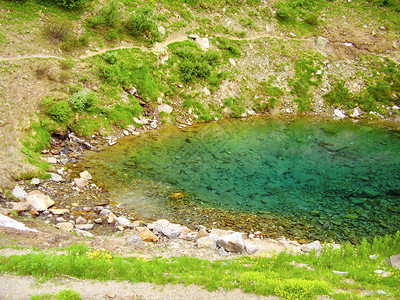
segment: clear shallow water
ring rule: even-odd
[[[112,189],[118,200],[128,203],[138,211],[161,215],[163,211],[173,215],[168,198],[171,193],[181,191],[193,202],[223,209],[243,211],[264,216],[277,216],[293,222],[293,227],[301,228],[302,233],[296,230],[296,236],[314,238],[341,240],[355,240],[400,230],[400,132],[394,129],[366,123],[354,123],[350,121],[319,121],[314,119],[300,118],[292,120],[254,118],[248,120],[236,119],[197,125],[184,132],[174,128],[165,128],[156,132],[150,132],[138,137],[128,138],[105,151],[90,156],[86,167]]]

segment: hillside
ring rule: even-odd
[[[195,122],[265,113],[276,115],[301,114],[347,116],[397,121],[400,87],[400,24],[399,1],[364,0],[350,1],[299,0],[281,1],[252,0],[242,1],[184,0],[136,1],[82,1],[78,0],[16,1],[0,1],[0,102],[0,155],[2,162],[0,169],[0,187],[11,188],[14,180],[43,175],[48,165],[37,156],[49,143],[51,134],[65,134],[69,129],[82,136],[107,135],[121,131],[131,124],[140,129],[138,122],[142,116],[157,120],[157,126],[165,124],[185,126]]]

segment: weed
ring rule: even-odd
[[[44,32],[47,37],[52,41],[66,41],[71,38],[71,34],[73,31],[73,25],[70,21],[66,20],[54,20],[56,21],[51,21],[45,24],[44,28]]]
[[[74,60],[71,58],[66,58],[68,59],[64,59],[60,61],[60,66],[62,70],[69,70],[73,68],[75,64]]]
[[[46,62],[41,62],[36,66],[35,71],[36,77],[40,78],[44,78],[47,75],[50,68],[50,65]]]
[[[245,103],[243,99],[239,98],[229,98],[224,101],[224,104],[231,109],[231,116],[234,117],[240,117],[245,111],[245,106],[244,108]]]

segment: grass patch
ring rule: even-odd
[[[81,243],[67,248],[68,254],[60,255],[40,253],[6,257],[0,257],[0,272],[10,272],[21,275],[32,275],[38,278],[48,279],[57,277],[63,274],[82,279],[111,280],[125,280],[133,282],[150,282],[158,284],[197,284],[211,291],[221,288],[228,290],[239,288],[244,291],[267,296],[272,295],[277,295],[287,299],[313,299],[320,294],[336,299],[356,298],[361,290],[382,290],[386,292],[388,297],[396,298],[400,297],[398,286],[400,275],[400,270],[392,268],[385,262],[388,257],[400,252],[400,232],[394,235],[376,238],[372,242],[362,241],[359,245],[344,244],[341,249],[324,248],[318,257],[315,253],[307,254],[295,254],[285,253],[264,255],[259,257],[243,257],[226,261],[210,261],[187,257],[182,257],[165,259],[157,258],[148,260],[140,258],[130,258],[114,256],[107,251],[91,250]],[[389,277],[383,277],[376,274],[374,270],[383,270],[391,273]],[[331,271],[343,271],[348,273],[341,276]],[[345,290],[345,295],[334,291],[338,289]],[[369,255],[375,255],[377,259],[371,259]]]

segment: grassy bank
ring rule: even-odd
[[[313,299],[318,295],[325,295],[335,299],[357,299],[368,292],[371,299],[377,298],[382,299],[389,298],[394,299],[400,297],[398,286],[400,279],[400,271],[389,266],[386,262],[388,257],[400,252],[400,231],[396,235],[377,238],[371,242],[364,241],[356,246],[346,244],[340,249],[325,247],[320,253],[300,254],[285,253],[275,254],[266,253],[257,257],[240,257],[236,259],[220,261],[211,261],[188,257],[142,259],[142,258],[114,256],[106,250],[92,250],[80,243],[67,248],[68,254],[60,255],[45,253],[34,253],[26,255],[0,258],[0,272],[9,272],[20,275],[32,275],[40,279],[45,280],[65,275],[80,279],[111,280],[137,282],[150,282],[158,284],[196,284],[210,290],[239,288],[246,292],[264,295],[278,295],[285,299]]]

